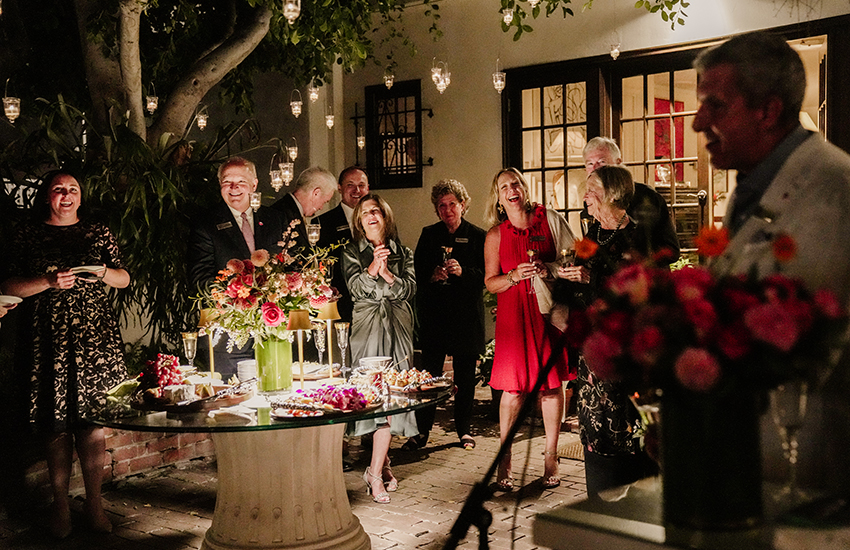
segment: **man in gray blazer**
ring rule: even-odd
[[[822,135],[805,130],[798,122],[807,80],[800,56],[780,37],[762,32],[743,34],[702,53],[694,62],[698,77],[697,92],[699,107],[693,122],[694,131],[703,132],[712,163],[716,168],[737,170],[737,182],[724,221],[732,239],[724,254],[710,265],[716,275],[749,273],[755,268],[760,278],[780,270],[773,256],[772,242],[777,235],[788,234],[797,242],[797,256],[781,265],[782,274],[803,279],[811,289],[830,288],[846,307],[850,296],[850,242],[843,224],[850,214],[850,155],[826,142]],[[800,435],[799,471],[802,482],[850,494],[850,371],[846,358],[836,366],[829,381],[809,399],[809,410]],[[775,428],[766,415],[762,425],[763,459],[766,477],[783,477],[784,463]]]

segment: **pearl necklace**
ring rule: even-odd
[[[600,236],[602,228],[600,223],[597,228],[597,238],[596,240],[599,246],[604,246],[608,244],[614,237],[621,227],[626,218],[627,214],[624,213],[611,235],[604,241],[600,241]]]

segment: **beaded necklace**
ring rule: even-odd
[[[601,229],[601,222],[597,227],[597,238],[596,240],[599,246],[604,246],[608,244],[614,237],[617,233],[621,227],[626,218],[627,214],[624,213],[613,232],[608,238],[603,241],[600,240]]]

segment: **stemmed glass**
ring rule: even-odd
[[[193,362],[196,355],[198,334],[197,332],[182,332],[182,337],[184,353],[190,367],[193,367]]]
[[[316,223],[310,223],[306,225],[307,237],[310,245],[315,246],[319,240],[321,228],[320,224]]]
[[[451,259],[451,254],[454,247],[446,246],[442,246],[442,265],[445,270],[446,263]],[[448,279],[444,279],[439,281],[440,284],[449,284]]]
[[[526,251],[528,258],[529,263],[534,263],[537,257],[537,250],[529,248]],[[535,294],[536,292],[534,288],[534,278],[535,276],[529,279],[529,289],[528,294]]]
[[[348,346],[348,340],[349,336],[348,331],[350,323],[346,322],[338,322],[334,325],[336,330],[338,347],[340,348],[341,356],[340,362],[342,366],[340,370],[344,378],[348,381],[350,369],[346,367],[346,350]]]
[[[313,328],[314,342],[319,354],[319,359],[318,364],[323,365],[323,356],[326,346],[325,324],[322,322],[313,322],[312,324]]]
[[[805,498],[807,494],[797,487],[798,433],[802,426],[807,407],[808,393],[808,383],[801,380],[793,380],[778,386],[769,392],[771,416],[780,436],[785,457],[789,463],[789,474],[787,483],[776,497],[779,500],[789,499],[794,504]]]
[[[566,267],[573,265],[575,258],[575,249],[571,248],[572,249],[561,249],[561,266]]]

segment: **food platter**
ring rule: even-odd
[[[423,384],[412,387],[388,386],[391,393],[408,395],[419,395],[427,393],[432,393],[444,391],[453,388],[453,383],[449,381],[441,381],[427,384]]]
[[[248,399],[253,395],[249,392],[246,393],[224,396],[213,399],[200,399],[183,404],[173,403],[163,400],[131,401],[131,407],[137,410],[150,412],[157,411],[163,411],[173,413],[193,413],[204,412],[225,407],[229,407],[239,404]]]
[[[277,407],[273,407],[271,411],[271,418],[279,420],[289,420],[301,418],[314,418],[318,417],[333,418],[355,413],[360,414],[372,412],[383,407],[383,402],[379,402],[370,404],[361,409],[353,410],[343,410],[331,408],[316,408],[298,407],[288,408],[283,404]]]

